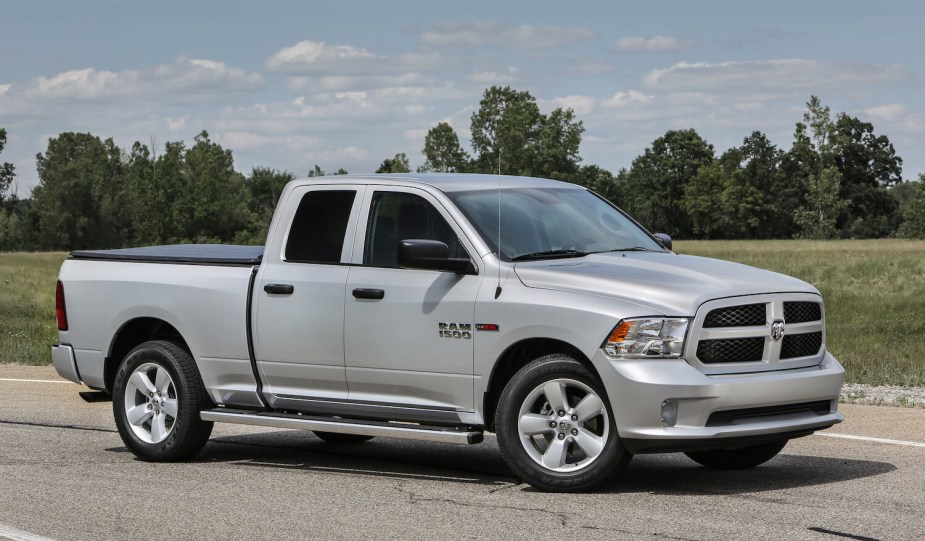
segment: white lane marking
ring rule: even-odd
[[[819,436],[871,442],[896,445],[925,448],[925,443],[921,442],[908,441],[880,438],[859,436],[846,434],[830,433],[816,433],[815,435]]]
[[[30,379],[8,378],[0,378],[0,381],[19,382],[44,383],[73,383],[65,380],[52,380]]]
[[[0,537],[9,539],[13,541],[55,541],[52,539],[28,532],[23,531],[4,524],[0,523]]]

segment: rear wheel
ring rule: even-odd
[[[314,434],[325,442],[333,444],[356,444],[365,442],[373,438],[373,436],[363,435],[318,431],[314,431]]]
[[[620,442],[609,404],[599,382],[581,363],[566,355],[552,354],[538,359],[528,364],[511,379],[501,395],[496,413],[496,433],[503,457],[511,470],[524,481],[541,490],[557,492],[574,492],[590,490],[609,480],[612,474],[632,458]]]
[[[200,420],[200,411],[209,401],[194,361],[190,354],[172,342],[150,341],[135,348],[124,360],[116,373],[113,388],[113,408],[116,425],[123,442],[138,458],[148,461],[175,461],[191,457],[200,451],[211,434],[213,423]]]
[[[696,462],[708,468],[727,470],[740,470],[753,468],[774,458],[787,444],[789,440],[782,440],[767,443],[749,446],[738,449],[726,449],[686,452],[685,455]]]

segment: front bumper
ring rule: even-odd
[[[709,448],[729,448],[806,435],[841,422],[844,418],[836,410],[844,378],[844,368],[827,352],[817,367],[746,374],[706,376],[683,360],[652,359],[612,361],[599,351],[593,361],[601,376],[610,400],[618,431],[628,450],[635,453],[697,450]],[[724,422],[711,421],[711,414],[730,411]],[[816,404],[813,411],[788,407],[794,404]],[[749,410],[739,417],[734,414],[740,410]],[[759,407],[764,414],[753,414]]]

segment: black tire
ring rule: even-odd
[[[502,391],[495,415],[495,429],[502,455],[507,465],[517,476],[537,489],[552,492],[579,492],[591,490],[610,480],[615,472],[624,467],[632,457],[620,440],[610,404],[600,383],[582,364],[567,355],[551,354],[532,361],[515,374]],[[575,408],[593,393],[585,405],[593,405],[580,411]],[[557,411],[553,402],[565,402]]]
[[[127,355],[116,373],[113,388],[113,410],[116,424],[121,438],[130,451],[142,460],[156,462],[179,461],[195,456],[203,447],[211,434],[213,423],[201,421],[200,410],[211,405],[195,363],[190,354],[170,341],[149,341],[138,346]],[[150,389],[148,395],[141,391],[141,386]]]
[[[317,437],[328,443],[335,444],[356,444],[368,441],[375,436],[352,434],[318,431],[313,431]]]
[[[710,469],[729,470],[741,470],[753,468],[774,458],[786,446],[788,440],[783,440],[749,446],[737,449],[724,449],[689,452],[683,453],[694,461]]]

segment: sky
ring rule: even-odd
[[[18,195],[26,198],[38,181],[34,156],[46,150],[48,139],[66,131],[91,132],[128,150],[135,141],[162,149],[167,141],[191,142],[203,130],[234,155],[236,169],[247,175],[257,165],[305,175],[316,164],[327,171],[371,172],[396,153],[407,153],[413,169],[422,164],[424,136],[437,122],[450,122],[469,151],[469,122],[486,88],[496,84],[532,93],[544,114],[558,107],[570,107],[585,126],[580,152],[583,162],[618,172],[668,130],[693,128],[721,153],[759,130],[783,151],[791,147],[794,129],[812,94],[832,109],[872,123],[878,135],[887,135],[904,161],[903,178],[912,179],[925,172],[925,2],[913,1],[553,1],[486,2],[384,1],[250,1],[0,0],[0,124],[9,138],[0,159],[16,166]]]

